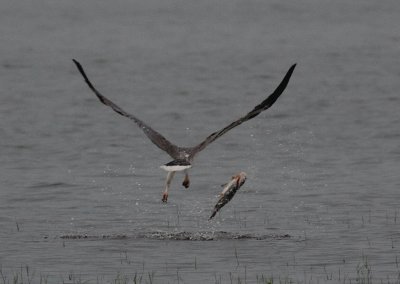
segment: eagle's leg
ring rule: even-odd
[[[174,171],[169,171],[171,172],[168,172],[166,180],[165,191],[164,189],[162,200],[163,202],[167,202],[168,198],[168,192],[170,185],[175,173]]]
[[[184,180],[182,184],[185,188],[188,188],[190,185],[190,181],[189,177],[188,172],[186,169],[184,172],[185,176]]]

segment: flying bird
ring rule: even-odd
[[[130,119],[136,123],[150,140],[159,148],[164,151],[174,160],[160,167],[168,172],[165,184],[165,188],[163,192],[162,201],[167,202],[171,182],[176,171],[184,171],[185,176],[182,184],[185,188],[189,187],[190,183],[188,171],[192,166],[192,162],[196,155],[207,147],[211,143],[235,127],[255,117],[272,106],[285,89],[289,81],[296,66],[296,64],[292,65],[275,91],[264,100],[245,115],[229,124],[229,125],[211,134],[200,143],[193,147],[180,147],[172,143],[159,133],[137,117],[127,112],[100,93],[91,82],[85,72],[82,66],[77,60],[73,59],[73,61],[89,87],[103,104],[110,107],[117,113]]]

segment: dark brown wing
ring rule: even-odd
[[[171,157],[175,159],[179,157],[179,148],[166,139],[166,138],[139,119],[133,115],[128,113],[100,93],[93,85],[88,78],[83,68],[79,62],[73,59],[73,61],[89,87],[95,94],[102,103],[112,108],[115,112],[132,120],[139,126],[150,140],[158,147],[168,153]]]
[[[266,110],[272,106],[285,89],[287,85],[296,66],[294,63],[290,68],[281,82],[274,92],[252,110],[244,116],[233,122],[224,128],[211,134],[202,142],[196,146],[190,149],[190,153],[191,157],[192,157],[204,149],[204,148],[230,130],[246,121],[250,120],[258,115],[263,111]]]

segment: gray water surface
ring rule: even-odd
[[[396,1],[183,1],[174,0],[128,1],[19,1],[3,0],[0,11],[0,147],[0,268],[7,281],[27,265],[38,282],[40,275],[47,276],[48,283],[88,281],[92,283],[113,281],[118,274],[132,278],[140,274],[149,283],[260,283],[262,278],[287,279],[302,283],[347,283],[370,279],[375,283],[399,283],[400,234],[399,205],[400,131],[400,31],[400,2]],[[178,174],[173,182],[168,204],[162,204],[161,199],[165,174],[158,166],[170,161],[169,157],[153,145],[133,123],[100,104],[84,83],[71,58],[79,60],[98,89],[125,109],[141,118],[178,145],[191,146],[250,110],[272,92],[293,63],[299,63],[287,89],[271,109],[223,136],[199,155],[191,172],[191,187],[186,190],[181,185],[183,175]],[[209,223],[208,218],[223,184],[238,171],[245,171],[249,178],[232,201]]]

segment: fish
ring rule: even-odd
[[[247,174],[244,172],[239,172],[239,173],[233,176],[232,177],[230,181],[225,185],[222,191],[219,196],[219,199],[215,206],[209,219],[210,220],[214,217],[219,210],[229,202],[245,182],[247,178]]]

